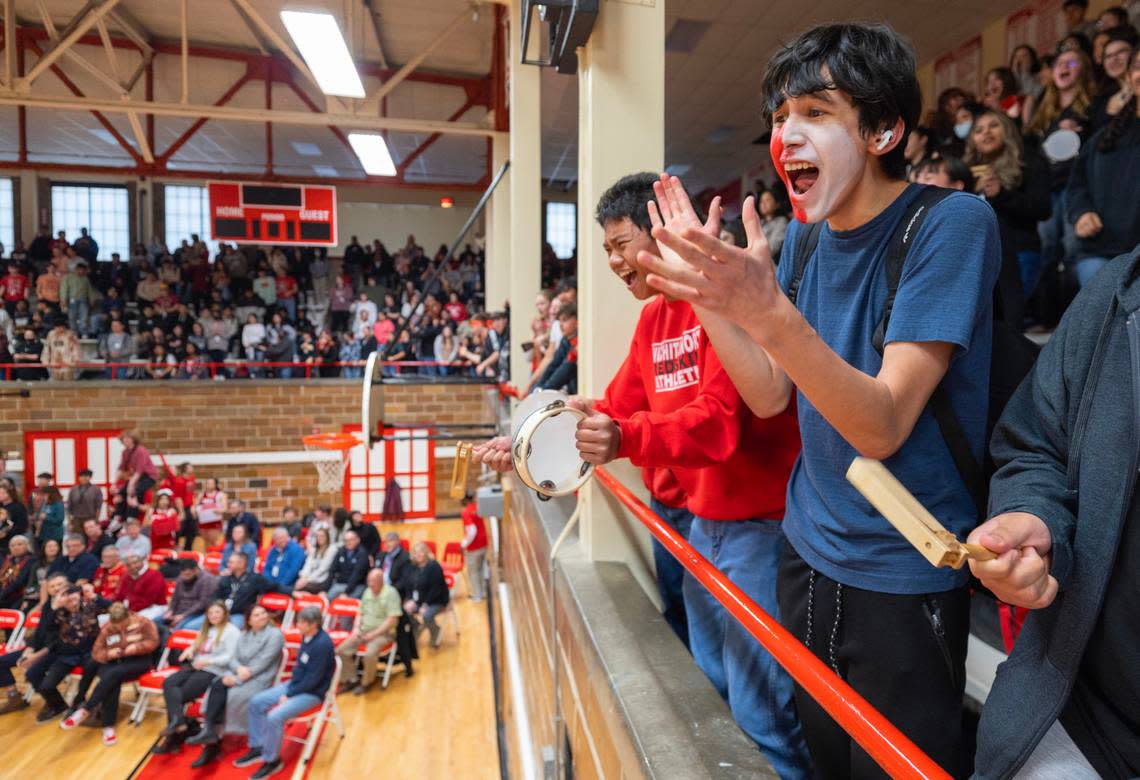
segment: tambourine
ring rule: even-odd
[[[521,404],[516,412],[511,451],[515,469],[521,481],[545,499],[574,493],[588,481],[593,473],[593,465],[582,460],[576,447],[576,431],[579,421],[587,417],[584,412],[566,405],[564,395],[555,392],[558,397],[522,416],[519,412],[525,411]]]
[[[1054,163],[1064,162],[1077,157],[1081,146],[1080,136],[1076,132],[1066,129],[1059,129],[1048,136],[1042,143],[1042,149],[1049,160]]]

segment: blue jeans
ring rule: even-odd
[[[1038,231],[1041,242],[1041,259],[1043,268],[1053,267],[1059,262],[1072,255],[1076,239],[1073,225],[1065,218],[1066,200],[1064,190],[1051,193],[1052,214],[1048,219],[1038,223]]]
[[[90,310],[89,303],[83,300],[71,300],[68,305],[68,310],[69,326],[79,337],[86,337],[89,332],[89,314]]]
[[[689,625],[690,647],[696,662],[728,704],[736,723],[754,740],[783,780],[812,777],[811,762],[796,714],[792,680],[765,649],[735,620],[691,574],[685,573],[683,590]],[[773,617],[778,618],[776,580],[784,536],[780,522],[771,520],[711,521],[694,516],[689,539],[692,546]]]
[[[1023,292],[1025,300],[1028,300],[1039,281],[1042,267],[1042,253],[1038,250],[1024,250],[1017,253]]]
[[[248,720],[248,747],[259,749],[265,762],[271,762],[279,759],[285,725],[291,719],[320,704],[321,699],[313,694],[304,693],[289,698],[282,704],[277,703],[286,692],[289,683],[283,683],[256,694],[250,701]]]
[[[1110,258],[1089,256],[1076,260],[1075,269],[1080,288],[1084,288],[1092,279],[1110,260]]]
[[[652,542],[658,590],[663,603],[663,617],[687,649],[689,646],[689,635],[683,593],[684,568],[655,537]],[[693,516],[686,508],[670,508],[654,498],[651,502],[653,512],[683,537],[688,539]]]

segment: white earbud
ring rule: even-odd
[[[888,129],[883,131],[883,134],[877,146],[877,150],[884,150],[893,138],[893,130]]]

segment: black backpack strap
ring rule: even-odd
[[[886,332],[909,249],[921,226],[932,207],[956,191],[928,185],[912,203],[891,239],[888,251],[886,270],[887,280],[887,297],[882,318],[873,335],[873,346],[879,354],[883,353]],[[940,383],[930,398],[928,406],[936,420],[956,467],[974,502],[979,517],[985,517],[986,481],[981,463],[974,456],[965,432],[955,414],[944,386]]]
[[[787,295],[792,304],[796,304],[798,293],[807,265],[817,246],[822,228],[823,222],[807,224],[797,240],[794,256],[794,271]]]
[[[934,186],[926,186],[910,205],[907,212],[892,236],[888,250],[886,267],[887,283],[887,296],[882,317],[874,333],[873,346],[881,356],[885,343],[885,335],[909,250],[931,208],[956,191]]]

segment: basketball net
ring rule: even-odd
[[[318,489],[320,493],[336,494],[342,490],[348,461],[348,451],[360,442],[350,434],[315,434],[303,437],[303,441],[306,451],[329,453],[333,455],[311,460],[318,473]]]

